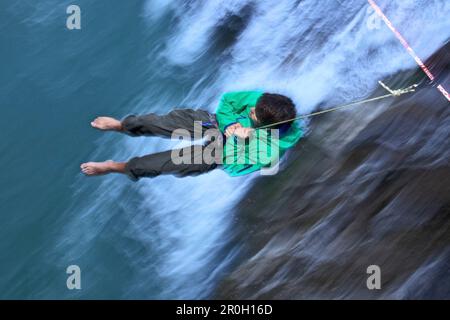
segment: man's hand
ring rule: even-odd
[[[250,128],[239,127],[234,130],[234,135],[242,139],[244,139],[249,138],[252,134],[254,129]]]
[[[241,128],[242,128],[242,125],[239,123],[235,123],[235,124],[228,126],[225,132],[225,136],[228,138],[233,135],[236,129]]]

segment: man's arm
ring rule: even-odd
[[[238,91],[236,92],[229,92],[224,94],[221,99],[218,108],[216,112],[216,116],[218,121],[220,131],[225,133],[227,128],[237,123],[241,113],[244,111],[248,104],[252,103],[254,104],[257,97],[259,97],[262,93],[258,91]]]

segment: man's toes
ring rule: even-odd
[[[89,161],[88,163],[84,163],[80,165],[82,166],[79,166],[83,169],[85,169],[89,167],[90,165]]]
[[[93,128],[98,128],[100,125],[100,120],[99,118],[95,118],[97,119],[93,119],[95,120],[91,122],[91,126],[95,127]]]

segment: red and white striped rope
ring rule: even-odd
[[[378,14],[399,40],[401,43],[428,77],[432,81],[434,81],[435,77],[423,62],[417,55],[408,43],[404,38],[397,30],[387,17],[386,17],[382,11],[375,2],[374,0],[368,0],[369,3],[375,11]],[[450,102],[450,95],[445,89],[442,84],[438,84],[437,88],[444,96]]]

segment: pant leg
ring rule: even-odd
[[[171,137],[173,131],[177,129],[182,129],[187,130],[192,138],[194,135],[194,121],[201,121],[205,124],[202,128],[202,132],[213,126],[212,122],[215,122],[215,116],[204,110],[182,109],[175,109],[165,115],[159,115],[152,113],[146,115],[140,116],[131,115],[127,117],[122,121],[122,125],[126,134],[133,136],[140,136],[144,135],[149,136]]]
[[[143,177],[155,177],[164,174],[171,174],[178,177],[193,176],[201,174],[209,171],[215,169],[218,165],[215,161],[211,163],[207,163],[202,159],[203,152],[207,146],[199,145],[194,145],[185,148],[174,150],[175,151],[170,150],[140,157],[133,158],[126,164],[125,173],[133,180],[137,180]],[[177,164],[173,161],[172,156],[173,151],[180,156],[184,155],[188,155],[190,159],[189,163],[183,163]]]

